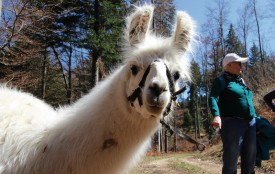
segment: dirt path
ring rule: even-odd
[[[221,162],[217,161],[213,159],[207,160],[203,160],[197,157],[188,155],[189,154],[175,154],[173,155],[166,155],[158,157],[147,157],[132,171],[128,174],[220,174],[221,172],[222,166]],[[260,171],[256,169],[256,174],[275,174],[275,172],[260,172]],[[240,173],[240,169],[238,169],[238,173]]]
[[[217,162],[206,160],[202,160],[198,158],[192,158],[194,157],[190,158],[192,157],[188,158],[180,158],[180,160],[184,161],[186,163],[197,167],[200,168],[202,173],[217,174],[219,174],[222,168],[222,164]]]
[[[172,168],[169,165],[170,162],[168,161],[171,159],[159,159],[161,160],[156,160],[146,164],[142,164],[139,169],[141,169],[141,171],[140,172],[145,174],[178,174],[183,173]]]
[[[184,155],[180,155],[176,154],[178,155],[170,155],[159,158],[147,160],[145,160],[138,165],[133,172],[129,173],[132,174],[197,174],[201,173],[206,174],[218,174],[221,169],[221,164],[217,163],[216,164],[212,161],[205,161],[189,156]]]

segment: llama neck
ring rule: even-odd
[[[103,167],[91,166],[93,163],[98,164],[94,161],[102,160],[107,166],[113,163],[124,163],[133,157],[135,152],[139,150],[143,143],[151,136],[158,126],[159,120],[155,118],[144,118],[131,107],[127,99],[125,88],[125,84],[122,73],[124,69],[120,69],[109,79],[96,87],[92,92],[82,98],[71,107],[60,113],[66,116],[66,121],[59,125],[58,126],[59,133],[51,140],[52,149],[57,153],[63,152],[64,154],[70,154],[69,156],[79,160],[81,158],[91,167],[101,169]]]
[[[118,131],[125,132],[127,128],[133,130],[136,128],[142,134],[141,126],[144,125],[144,132],[149,131],[146,127],[150,128],[153,126],[150,124],[154,124],[158,121],[154,118],[145,118],[139,113],[137,113],[133,107],[131,107],[126,94],[126,83],[124,80],[124,69],[120,69],[114,73],[113,76],[108,79],[104,82],[100,84],[92,91],[87,95],[81,99],[73,106],[72,110],[75,110],[74,114],[69,124],[70,130],[73,130],[72,124],[75,128],[74,133],[77,131],[84,136],[88,135],[85,133],[93,131],[101,133],[113,134],[109,132],[114,132]],[[137,135],[137,132],[133,132],[134,135]],[[131,125],[131,127],[127,127],[127,125]],[[125,130],[119,130],[119,128],[123,129]]]

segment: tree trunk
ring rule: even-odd
[[[158,134],[158,151],[159,153],[162,152],[162,129],[159,129]]]
[[[264,58],[262,48],[261,39],[260,28],[257,14],[256,5],[256,0],[253,0],[253,9],[255,17],[257,28],[258,39],[260,55],[262,64],[264,63]]]
[[[165,128],[165,136],[164,134],[165,138],[165,153],[168,153],[168,134],[167,136],[168,132],[168,130],[169,129]]]
[[[97,67],[98,63],[98,59],[99,59],[97,54],[95,52],[92,57],[92,61],[91,76],[91,88],[95,87],[97,85],[98,81],[98,65]]]
[[[264,64],[264,58],[262,45],[261,41],[262,43],[261,39],[260,28],[258,18],[256,7],[256,0],[253,0],[253,7],[256,23],[257,27],[258,39],[260,52],[261,62],[263,66]],[[263,76],[266,77],[265,69],[263,67],[262,72],[263,70]]]
[[[57,60],[59,64],[59,65],[62,75],[64,82],[64,84],[65,88],[67,94],[69,92],[67,92],[69,87],[68,86],[68,82],[65,72],[64,68],[57,52],[54,46],[51,46],[52,49],[56,59],[57,59]]]
[[[176,152],[177,150],[177,135],[178,134],[174,133],[174,138],[173,151]],[[176,118],[175,114],[173,114],[174,124],[174,128],[176,128]]]
[[[199,137],[198,136],[198,125],[197,118],[197,114],[195,111],[194,116],[195,116],[194,120],[195,134],[195,138]]]
[[[198,102],[198,98],[196,98],[196,106],[195,104],[196,111],[195,109],[196,113],[196,117],[197,121],[196,119],[197,125],[197,137],[195,138],[200,138],[200,125],[199,120],[198,107],[197,108]]]
[[[68,104],[71,104],[72,96],[72,44],[70,43],[68,58],[68,81],[67,96],[67,100]]]
[[[2,19],[1,14],[2,16],[2,0],[0,0],[0,19]]]
[[[45,98],[46,92],[46,84],[47,68],[47,60],[48,62],[47,57],[47,52],[46,47],[44,52],[43,53],[43,57],[44,55],[43,60],[42,69],[42,73],[41,88],[41,97],[44,101]]]
[[[91,88],[95,87],[97,83],[97,63],[100,56],[99,49],[99,45],[94,45],[92,49],[92,60],[91,77]],[[100,16],[99,11],[100,5],[98,0],[95,0],[94,3],[95,21],[94,26],[94,30],[97,38],[98,35],[99,37],[100,23]]]

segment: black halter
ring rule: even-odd
[[[172,77],[171,73],[167,66],[165,64],[166,69],[166,73],[169,83],[169,88],[171,95],[170,101],[166,108],[165,113],[164,111],[163,115],[166,116],[170,113],[172,104],[172,101],[174,101],[177,99],[177,95],[178,95],[182,93],[186,90],[186,86],[175,92],[174,91],[174,81]],[[139,85],[134,91],[128,98],[131,104],[131,106],[134,106],[134,104],[133,104],[137,97],[140,106],[143,105],[141,90],[144,86],[146,79],[150,71],[150,66],[152,65],[149,65],[146,70],[139,84]],[[166,127],[166,129],[170,130],[170,134],[175,133],[181,137],[181,138],[185,139],[190,142],[194,144],[196,144],[198,150],[203,151],[205,148],[205,144],[207,144],[207,142],[205,143],[201,143],[193,139],[189,136],[180,132],[179,130],[173,127],[169,124],[165,122],[163,118],[160,121],[160,123]],[[155,60],[154,62],[157,61],[159,60]]]
[[[169,88],[171,95],[170,101],[167,106],[165,112],[164,111],[163,115],[166,116],[170,113],[172,104],[172,101],[174,101],[177,99],[177,95],[178,95],[185,91],[186,90],[186,86],[185,86],[179,90],[175,92],[174,93],[174,88],[175,84],[170,71],[166,64],[165,65],[166,69],[166,73],[169,83]],[[147,68],[138,86],[130,96],[128,96],[128,99],[131,104],[131,106],[134,106],[134,104],[133,104],[136,99],[137,97],[138,99],[139,105],[142,106],[143,104],[141,92],[141,90],[144,86],[146,79],[150,71],[151,65],[151,63]],[[156,62],[160,60],[158,60],[153,61]]]

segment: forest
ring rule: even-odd
[[[153,0],[149,1],[141,0],[2,0],[0,31],[0,83],[15,86],[24,91],[29,92],[55,107],[72,103],[85,94],[111,73],[113,69],[120,65],[123,61],[120,54],[123,47],[122,37],[124,25],[124,17],[131,12],[135,5],[146,3],[153,3],[155,7],[152,29],[158,34],[169,36],[173,28],[174,19],[176,8],[173,0]],[[269,45],[268,35],[261,30],[266,20],[275,22],[275,3],[271,0],[267,9],[258,8],[258,0],[246,0],[245,4],[241,4],[239,16],[235,21],[229,21],[229,12],[226,7],[231,4],[229,0],[213,0],[207,7],[207,20],[201,28],[197,27],[197,36],[193,51],[190,55],[191,59],[192,81],[187,83],[188,89],[187,94],[180,97],[178,101],[179,105],[174,114],[174,125],[187,134],[192,134],[195,138],[199,138],[206,134],[210,137],[214,131],[211,125],[212,117],[207,103],[212,80],[222,73],[221,63],[222,59],[227,53],[234,52],[243,57],[249,57],[249,61],[245,66],[243,77],[249,87],[254,93],[254,104],[258,113],[262,114],[269,110],[261,97],[275,87],[275,54],[274,45]],[[159,150],[177,150],[176,136],[169,145],[159,145]],[[265,116],[275,124],[275,119],[268,115],[269,111]],[[157,143],[160,138],[155,137]]]

